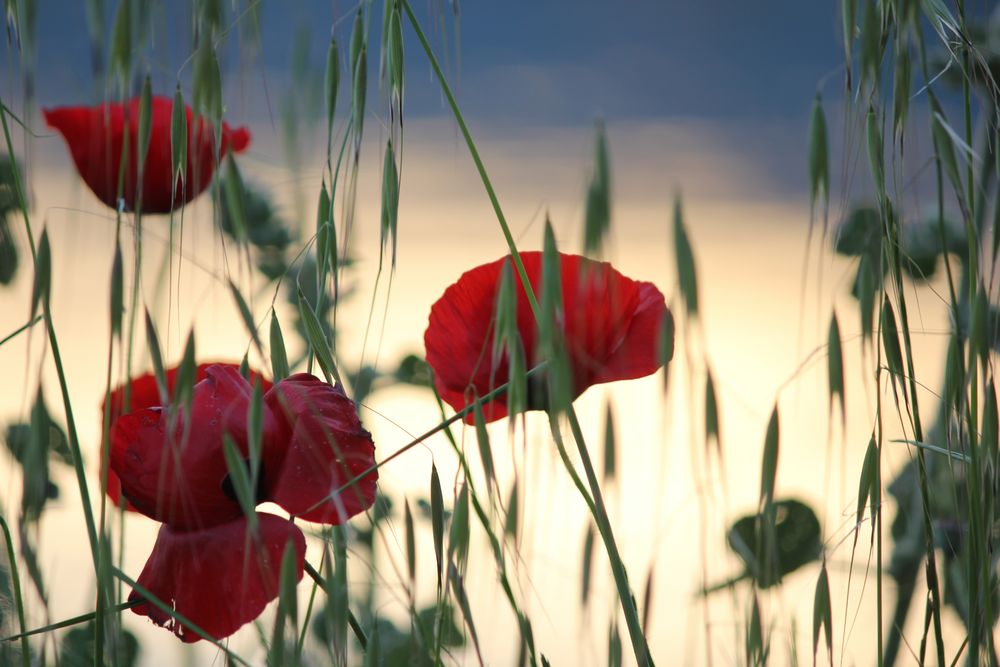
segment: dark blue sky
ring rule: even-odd
[[[613,120],[645,118],[696,117],[723,120],[784,119],[802,126],[818,81],[837,68],[842,59],[836,3],[784,0],[759,3],[734,0],[555,0],[547,2],[545,1],[461,2],[460,100],[467,114],[480,120],[516,124],[588,124],[600,116]],[[42,105],[91,102],[95,96],[84,3],[77,0],[38,3],[38,96]],[[350,13],[353,3],[263,0],[263,46],[254,63],[240,63],[234,48],[224,66],[224,81],[242,68],[264,67],[271,73],[288,69],[295,40],[308,37],[311,66],[321,70],[332,19]],[[189,3],[159,2],[150,20],[156,44],[143,61],[161,92],[171,92],[177,67],[191,50]],[[407,112],[417,115],[435,115],[442,110],[442,99],[430,79],[430,71],[412,30],[404,30],[408,71]],[[430,25],[428,8],[442,1],[416,0],[413,4],[436,44],[441,36]],[[13,71],[14,55],[8,47],[3,56],[4,77]],[[337,35],[346,46],[351,20],[338,23]],[[379,1],[372,22],[372,44],[378,41]],[[112,2],[108,2],[105,33],[110,32]],[[842,80],[839,73],[830,79],[836,88]],[[231,13],[232,2],[220,3]],[[13,92],[5,83],[5,96]]]

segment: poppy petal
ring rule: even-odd
[[[294,374],[279,383],[264,397],[268,406],[284,422],[288,443],[280,473],[268,490],[268,499],[278,504],[292,515],[310,521],[331,524],[339,524],[370,507],[374,501],[378,473],[374,470],[343,491],[338,490],[374,465],[374,445],[370,433],[363,428],[357,414],[355,405],[345,394],[340,386],[332,386],[308,374]]]
[[[304,573],[305,541],[301,530],[288,520],[268,513],[257,513],[258,534],[252,535],[245,517],[206,529],[184,532],[165,525],[161,527],[152,551],[137,581],[140,586],[214,639],[227,637],[261,614],[268,603],[278,596],[282,560],[287,544],[292,543],[296,556],[296,576],[299,581]],[[143,601],[131,609],[136,614],[149,617],[153,622],[172,631],[184,642],[197,642],[201,637],[189,627],[177,621],[152,602]],[[129,602],[144,599],[136,589],[129,596]]]
[[[561,324],[572,373],[575,397],[594,384],[643,376],[655,372],[662,364],[659,358],[659,333],[664,322],[672,323],[662,295],[654,285],[633,280],[623,275],[609,264],[574,255],[560,254],[560,271],[563,305]],[[508,380],[508,361],[504,356],[494,365],[491,355],[495,303],[504,264],[510,260],[506,257],[465,272],[432,307],[425,337],[427,360],[434,371],[435,385],[442,398],[458,411],[476,396],[485,395]],[[525,292],[517,279],[517,322],[529,370],[537,364],[538,329]],[[536,251],[520,253],[526,274],[536,294],[540,290],[542,255]],[[484,405],[484,416],[488,422],[506,416],[506,398],[502,396]],[[474,418],[471,412],[464,420],[471,424]],[[528,409],[544,407],[529,402]]]
[[[117,208],[119,171],[124,140],[127,133],[130,148],[122,186],[122,198],[128,210],[134,210],[139,202],[137,145],[140,98],[136,97],[125,103],[112,103],[89,107],[66,107],[43,109],[43,115],[47,124],[61,133],[65,139],[76,167],[84,181],[99,199],[109,207]],[[214,134],[210,125],[203,117],[194,118],[190,108],[186,108],[188,129],[188,156],[183,180],[174,178],[170,138],[173,103],[172,98],[155,96],[151,99],[150,116],[150,138],[144,163],[142,183],[142,210],[148,213],[167,213],[190,201],[206,189],[216,166]],[[236,152],[244,150],[250,142],[249,132],[244,128],[232,129],[223,122],[221,156],[231,147]]]
[[[458,411],[473,399],[488,393],[509,380],[506,362],[494,368],[490,357],[496,297],[504,265],[510,259],[506,257],[467,271],[453,284],[447,288],[442,296],[431,308],[428,327],[424,337],[427,361],[434,371],[435,386],[442,399]],[[528,300],[519,280],[515,279],[517,295],[518,324],[530,368],[532,364],[537,329],[528,325],[533,319]],[[539,252],[523,252],[521,257],[531,284],[536,287],[540,281],[541,257]],[[507,399],[502,396],[483,404],[483,413],[488,422],[507,416]],[[474,418],[471,412],[466,418],[466,423],[472,423]]]
[[[214,525],[233,519],[242,511],[227,483],[228,471],[223,445],[225,435],[231,437],[243,456],[247,456],[247,419],[252,388],[232,366],[211,366],[206,371],[206,378],[194,386],[190,416],[185,420],[179,413],[171,425],[169,410],[159,407],[142,409],[120,417],[111,429],[110,466],[120,479],[122,494],[143,514],[181,529],[191,529]],[[262,436],[262,486],[266,486],[268,478],[278,470],[284,451],[276,418],[269,410],[264,410]]]
[[[672,314],[666,307],[663,294],[651,283],[641,282],[638,285],[638,302],[623,338],[615,348],[593,380],[595,384],[642,377],[655,373],[664,362],[669,362],[672,357],[673,347],[674,325]],[[667,334],[670,339],[669,353],[666,359],[661,359],[660,344],[661,333],[665,326],[668,330]]]
[[[133,378],[130,383],[129,398],[130,411],[134,411],[161,406],[162,402],[154,373],[150,373]],[[109,396],[110,408],[108,414],[110,426],[109,434],[119,418],[125,411],[125,384],[114,387]],[[108,469],[107,494],[115,505],[121,504],[120,481],[114,470]],[[228,362],[203,362],[196,367],[195,383],[206,379],[208,368],[218,365],[238,370],[239,364]],[[251,385],[256,381],[261,381],[262,392],[267,392],[273,384],[256,371],[250,370],[249,379]],[[172,394],[175,387],[178,367],[172,367],[165,372],[168,393]],[[127,511],[136,511],[135,507],[126,500],[124,506]],[[101,404],[101,415],[105,410],[105,403]]]

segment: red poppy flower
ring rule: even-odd
[[[572,372],[574,397],[593,384],[641,377],[657,371],[663,363],[659,350],[662,327],[668,327],[672,336],[673,320],[660,291],[651,283],[631,280],[606,263],[560,252],[560,266],[563,307],[560,321]],[[508,361],[505,355],[494,365],[491,352],[496,300],[503,269],[508,257],[466,271],[432,307],[425,337],[426,359],[434,371],[435,386],[443,399],[458,411],[467,405],[470,398],[484,395],[508,381]],[[517,297],[517,324],[529,370],[540,361],[537,354],[538,328],[522,285],[515,277]],[[522,262],[535,293],[540,294],[542,274],[542,252],[521,252]],[[482,406],[487,422],[507,416],[507,397],[500,396]],[[543,409],[544,401],[529,395],[528,409]],[[470,412],[464,420],[472,424],[475,416]]]
[[[172,420],[168,410],[162,407],[144,408],[119,417],[113,430],[110,452],[110,465],[119,477],[123,493],[139,512],[179,529],[194,529],[217,524],[240,516],[242,511],[228,478],[228,468],[223,449],[224,436],[230,437],[243,457],[248,457],[248,415],[252,392],[251,384],[232,366],[211,366],[206,371],[207,378],[194,386],[190,414],[183,418],[177,413]],[[265,485],[280,466],[284,452],[278,440],[280,431],[276,415],[265,409],[262,424],[261,483]]]
[[[224,443],[228,438],[242,457],[249,458],[248,418],[253,387],[232,365],[211,365],[204,370],[205,378],[194,387],[189,414],[175,413],[161,406],[143,408],[118,417],[112,428],[109,465],[120,481],[122,495],[140,512],[165,524],[138,583],[214,637],[222,638],[256,616],[277,591],[263,573],[257,580],[240,578],[200,586],[202,577],[214,577],[216,565],[193,562],[222,550],[239,546],[233,535],[245,533],[243,513],[226,461]],[[372,506],[378,472],[367,472],[374,464],[374,447],[370,434],[362,428],[354,405],[339,387],[333,387],[306,374],[296,374],[274,385],[263,397],[260,463],[255,502],[275,502],[296,518],[336,525]],[[217,607],[227,599],[208,594],[220,586],[235,586],[234,581],[245,583],[230,615],[213,622]],[[281,539],[271,539],[263,530],[258,537],[274,563],[276,545],[286,542],[288,528],[272,528]],[[170,619],[147,604],[138,612],[163,625]],[[170,628],[187,642],[198,638],[173,622]],[[226,562],[236,563],[235,556],[226,554]],[[207,627],[198,619],[211,619]]]
[[[180,531],[166,524],[161,527],[151,554],[137,581],[140,586],[210,636],[220,638],[228,636],[261,613],[268,603],[278,596],[281,562],[287,543],[292,542],[296,556],[296,578],[302,579],[306,543],[301,530],[288,520],[271,514],[257,513],[258,533],[251,533],[246,519],[242,517],[218,526],[194,531]],[[202,637],[151,602],[144,601],[132,608],[134,613],[148,617],[155,623],[171,630],[184,642],[195,642]],[[142,600],[144,596],[134,589],[128,601]]]
[[[129,410],[133,411],[160,406],[162,402],[154,373],[150,373],[132,379],[129,385]],[[125,384],[114,388],[110,393],[109,433],[115,422],[125,411]],[[109,469],[106,492],[113,503],[117,505],[121,502],[120,491],[120,481],[114,471]],[[214,365],[224,366],[239,369],[239,364],[222,362],[208,362],[200,364],[196,367],[195,379],[196,383],[206,379],[208,368]],[[168,393],[173,394],[179,368],[166,369],[165,376]],[[250,370],[248,379],[251,384],[259,380],[265,393],[273,384],[257,372]],[[129,502],[125,500],[124,509],[131,511],[136,510]],[[101,415],[105,410],[105,406],[102,402]]]
[[[128,153],[122,193],[126,209],[135,210],[138,198],[138,130],[140,98],[136,97],[125,103],[109,103],[93,107],[65,107],[42,109],[47,124],[61,133],[66,141],[77,169],[83,179],[98,198],[109,207],[117,208],[117,194],[123,142],[128,124]],[[188,141],[187,158],[183,182],[172,175],[171,130],[173,102],[172,98],[155,96],[151,100],[150,140],[144,166],[142,185],[142,210],[147,213],[167,213],[190,201],[206,189],[211,180],[216,164],[216,142],[211,123],[201,117],[194,118],[190,108],[186,108]],[[250,142],[250,134],[246,128],[233,129],[223,122],[219,159],[230,150],[237,153],[246,149]]]

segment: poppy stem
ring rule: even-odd
[[[0,642],[6,642],[18,640],[64,628],[94,620],[97,615],[97,610],[38,628],[1,638]],[[146,601],[140,598],[115,605],[106,609],[102,610],[105,614],[109,612],[116,613],[127,610]]]
[[[35,318],[18,328],[14,331],[0,340],[0,346],[1,346],[36,324],[42,319],[43,315],[37,315]]]
[[[582,430],[573,407],[570,405],[567,414],[572,434],[576,443],[592,495],[591,509],[600,534],[607,550],[611,567],[636,659],[640,666],[647,667],[653,665],[652,656],[642,627],[634,597],[630,589],[626,570],[616,543],[598,480],[585,441]]]
[[[334,497],[355,485],[362,479],[442,430],[446,429],[456,422],[462,419],[474,410],[477,404],[480,406],[493,400],[505,392],[510,386],[510,382],[500,385],[495,389],[470,403],[454,415],[427,431],[384,459],[376,463],[352,478],[331,493],[329,497]],[[525,378],[530,378],[543,370],[548,362],[543,361],[531,369],[525,374]],[[313,509],[327,500],[326,498],[309,510]]]
[[[19,624],[21,643],[22,664],[26,667],[30,667],[30,652],[25,631],[26,626],[23,601],[17,564],[10,529],[5,519],[0,515],[0,526],[3,530],[6,546],[15,605]]]
[[[513,261],[536,321],[540,313],[540,308],[527,274],[515,241],[481,157],[450,87],[431,46],[407,0],[401,0],[401,4],[423,48],[431,66],[436,75],[472,157],[494,211],[511,254]]]
[[[368,642],[367,636],[353,612],[348,607],[347,611],[349,624],[354,634],[363,650],[367,650]],[[329,586],[327,582],[317,570],[307,561],[304,561],[304,568],[311,578],[325,591],[329,591]]]

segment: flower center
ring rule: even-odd
[[[258,474],[257,484],[254,490],[254,505],[260,504],[266,500],[266,496],[264,480],[265,476],[264,471],[263,464],[261,464]],[[226,496],[233,501],[238,503],[239,500],[231,474],[227,474],[221,482],[221,489]],[[250,463],[248,459],[241,459],[246,470],[248,480],[250,477]]]

